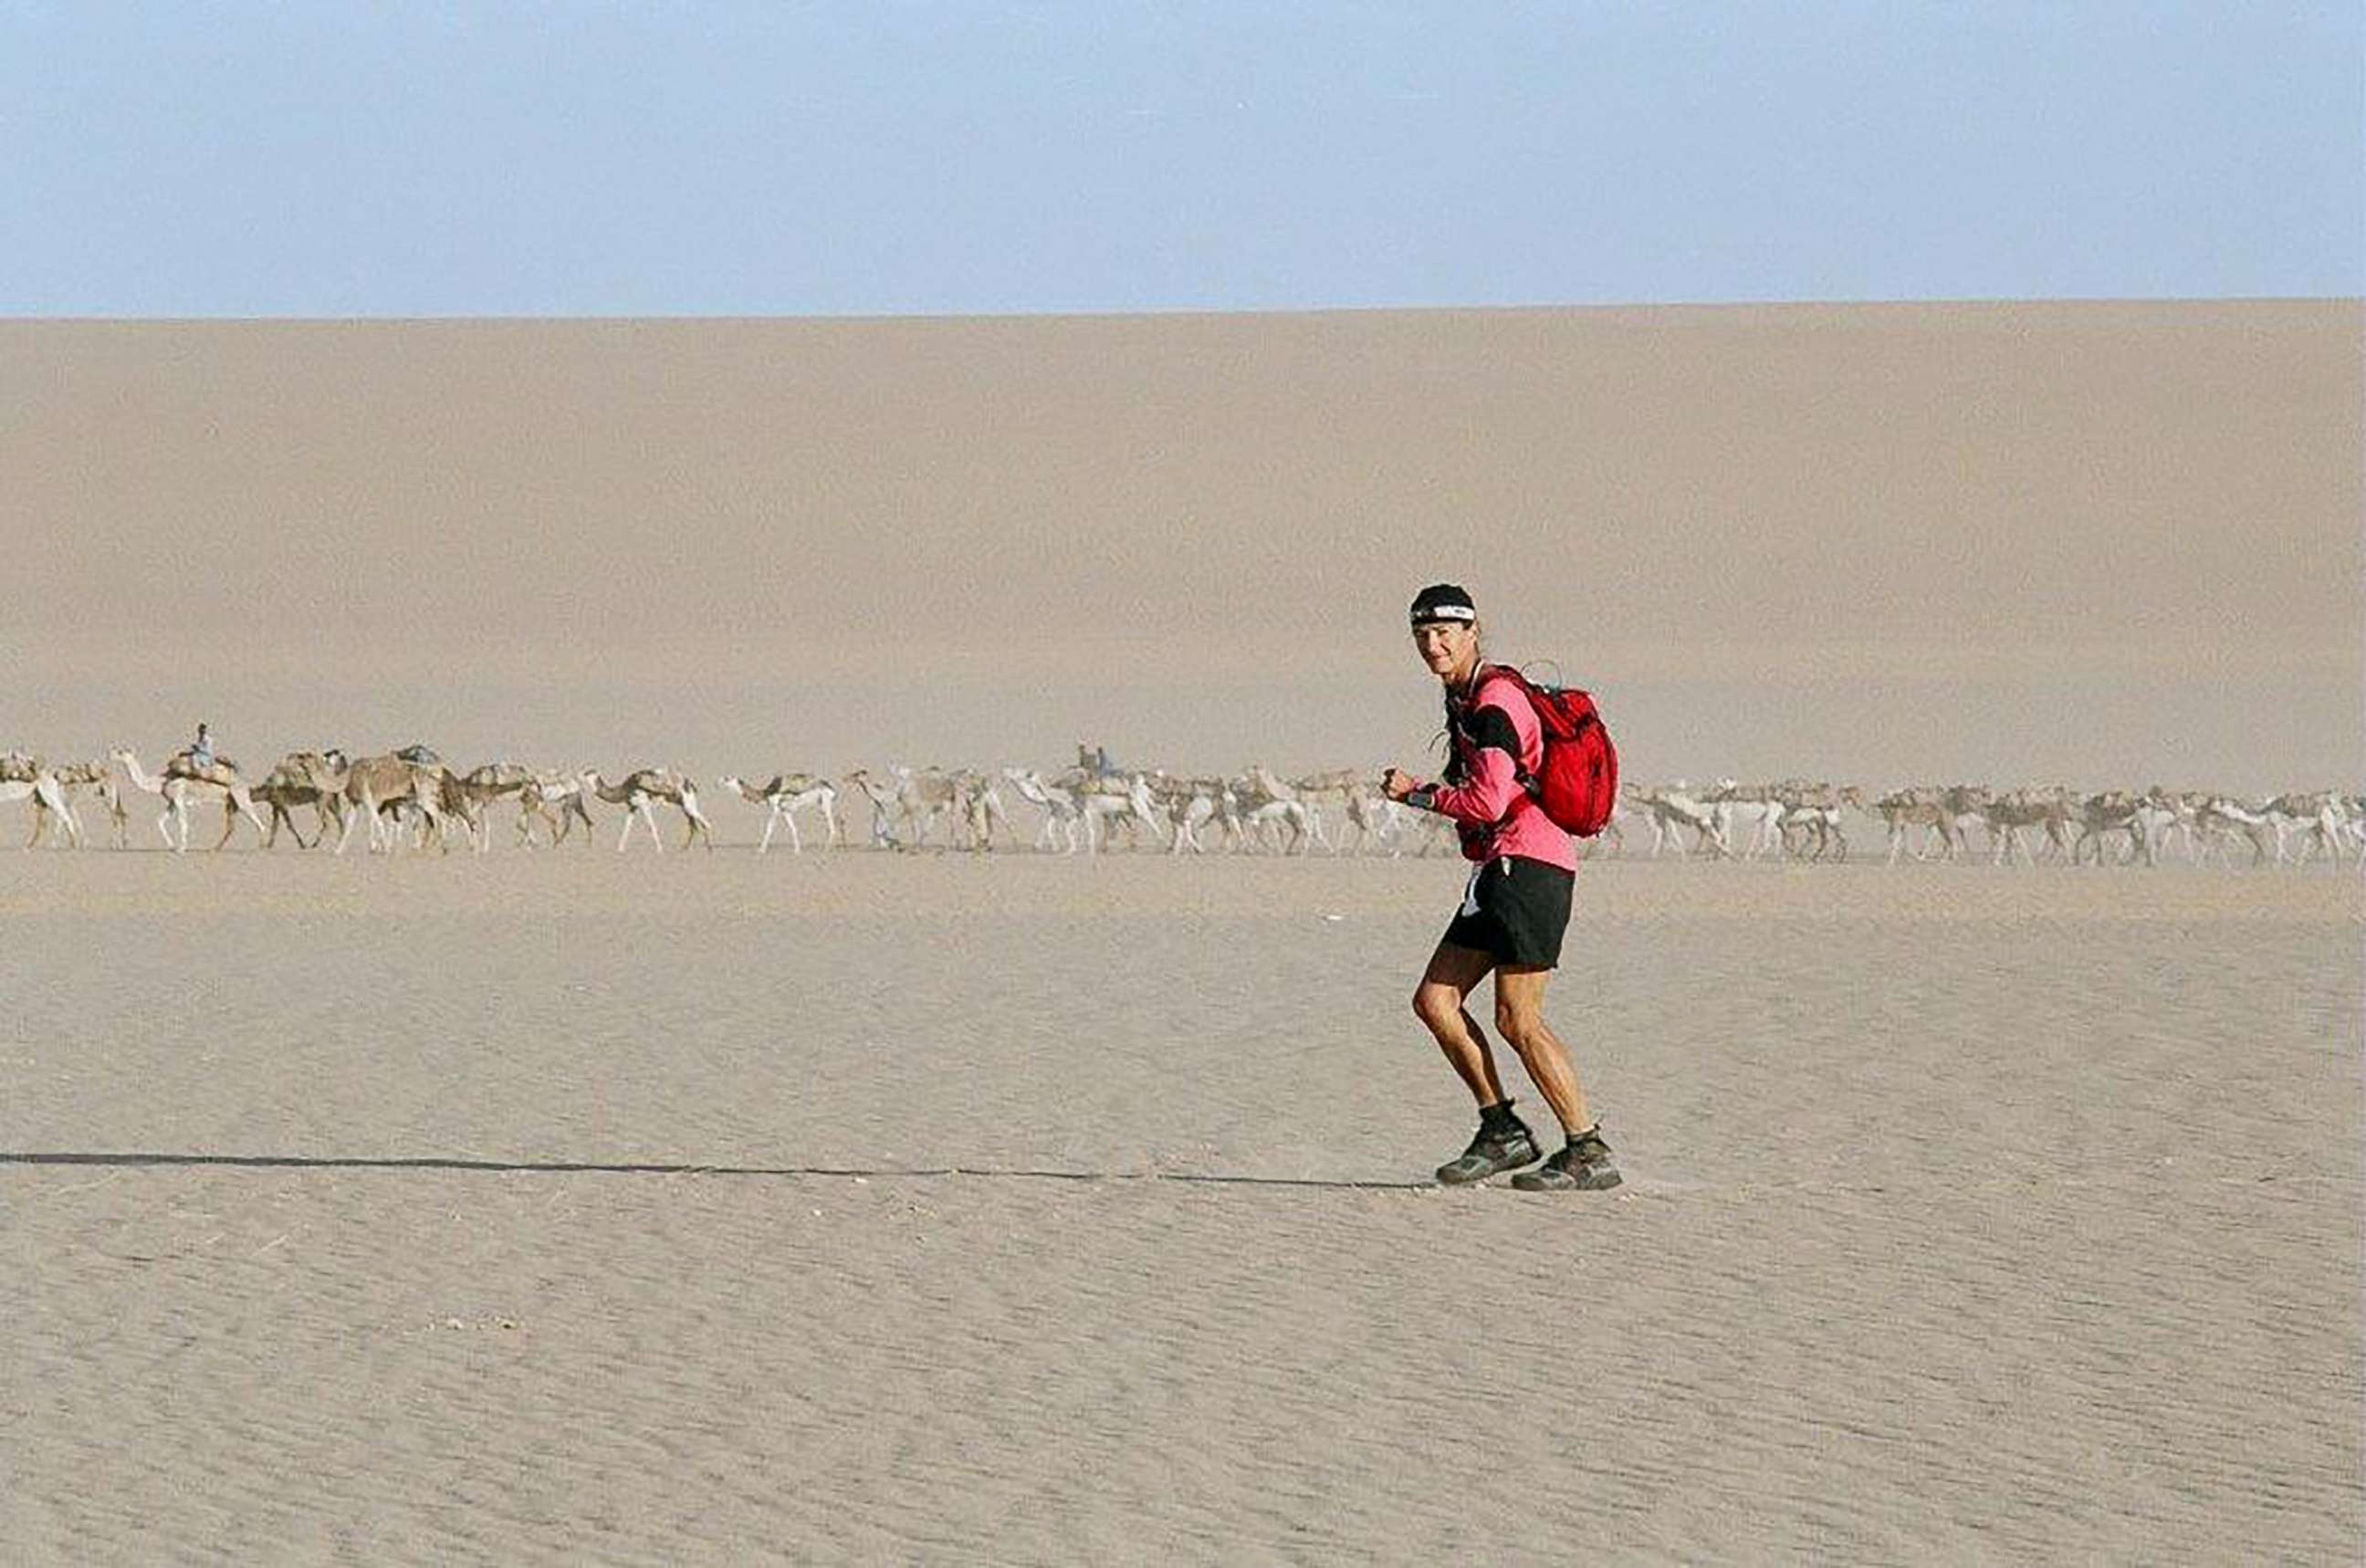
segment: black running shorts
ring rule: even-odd
[[[1547,968],[1557,967],[1572,904],[1574,872],[1538,861],[1516,856],[1504,856],[1483,863],[1461,907],[1443,935],[1445,942],[1490,953],[1502,964]]]

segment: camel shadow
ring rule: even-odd
[[[595,1161],[511,1161],[455,1156],[332,1156],[154,1152],[151,1151],[95,1152],[29,1151],[0,1153],[0,1166],[116,1168],[223,1168],[247,1169],[322,1169],[377,1171],[695,1176],[805,1179],[1037,1181],[1081,1184],[1178,1184],[1333,1190],[1423,1190],[1436,1185],[1428,1181],[1275,1177],[1232,1173],[969,1166],[911,1167],[753,1166],[674,1162]]]

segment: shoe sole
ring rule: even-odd
[[[1495,1161],[1467,1174],[1458,1169],[1459,1162],[1438,1168],[1433,1175],[1439,1185],[1453,1187],[1473,1185],[1508,1171],[1519,1171],[1541,1158],[1541,1154],[1532,1148],[1524,1157]]]
[[[1605,1190],[1622,1185],[1623,1178],[1615,1168],[1596,1167],[1582,1178],[1572,1177],[1563,1172],[1523,1172],[1514,1178],[1512,1187],[1523,1191],[1574,1191]]]

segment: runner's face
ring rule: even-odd
[[[1419,624],[1412,629],[1417,652],[1430,671],[1443,679],[1464,669],[1468,660],[1474,656],[1477,637],[1475,624],[1466,622],[1440,621]]]

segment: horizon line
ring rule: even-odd
[[[304,310],[135,313],[0,310],[0,324],[116,324],[519,323],[600,321],[872,323],[999,321],[1076,321],[1393,315],[1494,315],[1789,310],[1876,310],[2101,306],[2366,305],[2366,288],[2350,294],[2146,295],[1998,295],[1662,299],[1625,300],[1254,306],[1049,307],[974,310],[755,311],[708,310],[471,311],[398,311],[336,314]]]

